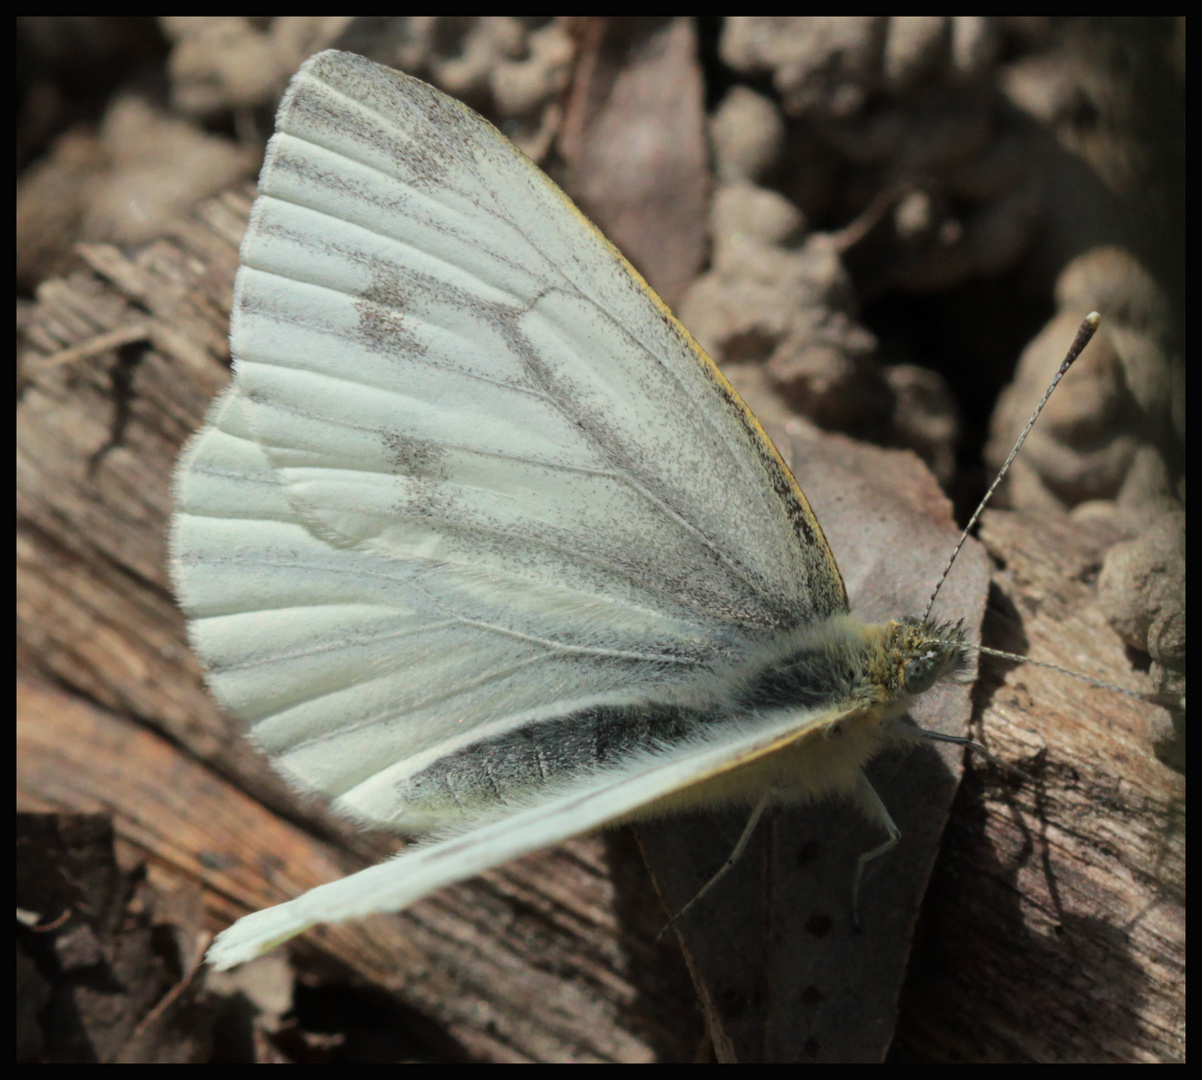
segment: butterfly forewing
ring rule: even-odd
[[[233,314],[235,382],[181,466],[175,573],[215,690],[285,770],[362,817],[404,825],[396,783],[473,740],[703,682],[714,665],[734,664],[775,634],[846,608],[842,584],[815,518],[762,431],[707,358],[622,258],[546,177],[484,120],[425,84],[351,55],[315,56],[296,78],[281,109],[243,251]]]

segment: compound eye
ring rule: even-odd
[[[907,662],[903,674],[906,691],[911,694],[920,694],[929,689],[936,682],[941,667],[938,654],[928,654]]]

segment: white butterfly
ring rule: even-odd
[[[399,909],[440,887],[597,825],[699,802],[757,804],[851,794],[895,837],[896,829],[860,771],[913,697],[956,668],[963,652],[950,629],[924,620],[870,626],[850,618],[842,579],[815,516],[769,439],[717,369],[632,268],[554,184],[481,117],[422,82],[347,53],[324,52],[304,64],[282,102],[241,257],[231,329],[236,375],[179,463],[172,574],[214,694],[241,719],[282,773],[363,822],[436,837],[387,862],[243,919],[217,938],[209,959],[220,968],[249,959],[317,922]]]

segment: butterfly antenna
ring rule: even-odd
[[[973,645],[965,643],[962,647],[968,648],[979,653],[1039,667],[1066,675],[1092,686],[1121,694],[1143,702],[1170,708],[1175,707],[1184,708],[1179,700],[1156,692],[1134,690],[1106,681],[1094,678],[1077,671],[1050,662],[1034,659],[1017,654],[982,646]]]
[[[941,588],[972,529],[1017,455],[1054,390],[1094,335],[1100,323],[1100,315],[1095,311],[1085,317],[1069,350],[1003,465],[963,530],[927,602],[923,615],[924,620],[928,618]]]

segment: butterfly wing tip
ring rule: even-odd
[[[239,920],[218,935],[206,953],[205,962],[216,971],[226,971],[263,955],[307,929],[309,924],[295,924],[290,921],[282,926],[277,907],[255,912]]]

